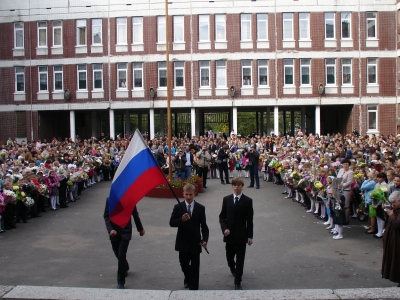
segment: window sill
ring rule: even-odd
[[[269,41],[257,41],[257,48],[260,49],[268,49],[269,47]]]
[[[351,39],[342,39],[341,42],[341,47],[344,48],[353,48],[354,41]]]
[[[199,96],[203,97],[206,96],[212,96],[212,89],[207,87],[208,88],[202,87],[200,88],[199,89]]]
[[[14,48],[13,51],[13,56],[25,56],[25,49],[23,48]]]
[[[41,91],[43,92],[38,92],[37,95],[37,100],[49,100],[49,92],[47,91]]]
[[[293,40],[283,40],[282,43],[282,47],[285,48],[295,48],[295,41]]]
[[[87,45],[79,45],[75,46],[75,53],[78,54],[87,54],[88,50],[87,52]]]
[[[86,90],[78,90],[76,93],[76,99],[88,99],[88,94],[90,93]]]
[[[56,91],[52,92],[52,99],[55,100],[63,100],[64,98],[64,91],[60,90],[62,91]]]
[[[157,51],[166,51],[166,43],[157,43]]]
[[[283,89],[283,94],[286,95],[292,95],[296,94],[296,87],[294,86],[284,86]]]
[[[253,41],[249,40],[251,41],[240,41],[240,49],[252,49],[253,47]]]
[[[211,49],[211,42],[209,41],[202,41],[198,42],[198,49],[201,50],[207,50]]]
[[[115,47],[116,52],[128,52],[128,45],[126,44],[123,45],[123,44],[118,45],[118,43]]]
[[[354,86],[350,85],[342,85],[341,89],[341,93],[344,94],[353,94],[354,92]]]
[[[126,90],[122,90],[122,89],[120,90],[116,90],[116,98],[128,98],[129,96],[129,91],[125,89]]]
[[[91,45],[91,53],[103,53],[103,45]]]
[[[92,98],[95,99],[99,99],[104,98],[104,90],[92,90],[91,93]]]
[[[309,86],[300,86],[300,87],[299,91],[301,95],[310,94],[312,94],[312,87],[311,85]]]
[[[324,47],[327,48],[336,48],[337,46],[337,41],[334,39],[325,39],[324,43]]]
[[[338,87],[333,85],[329,86],[325,86],[325,94],[337,94],[338,92]]]
[[[167,95],[168,91],[166,87],[159,87],[157,90],[157,97],[167,97]]]
[[[259,86],[257,90],[257,94],[260,95],[264,95],[269,96],[270,94],[270,87],[268,86]]]
[[[254,95],[254,88],[251,86],[245,86],[241,88],[241,96],[245,96]]]
[[[131,44],[131,51],[135,52],[139,52],[144,51],[144,45],[142,42],[141,44],[137,43],[138,44]]]
[[[226,41],[215,41],[215,49],[227,49],[227,46],[228,42]]]
[[[173,90],[173,96],[176,97],[185,97],[186,95],[186,88],[176,88],[174,89]]]
[[[299,48],[311,48],[312,46],[312,41],[310,40],[299,40]]]
[[[173,50],[176,51],[180,51],[178,50],[184,51],[185,49],[186,43],[184,42],[174,42],[173,45]]]
[[[54,55],[62,55],[63,53],[63,47],[61,46],[55,46],[51,48],[51,54]]]
[[[41,47],[39,48],[40,47],[36,48],[36,55],[39,56],[44,55],[48,55],[48,48],[46,47]]]
[[[379,47],[379,39],[366,39],[366,47],[375,47],[375,48]]]
[[[228,94],[228,90],[227,86],[226,88],[218,87],[220,88],[216,88],[215,91],[215,95],[218,96],[227,96]]]
[[[367,85],[367,91],[365,91],[369,94],[378,94],[379,92],[379,85]]]
[[[131,91],[132,93],[132,98],[144,98],[145,94],[145,93],[144,89],[137,89],[139,88],[135,89]]]
[[[25,101],[26,99],[26,93],[24,92],[17,92],[19,93],[14,93],[14,101]]]

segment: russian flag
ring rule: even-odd
[[[159,166],[150,150],[144,140],[139,130],[137,129],[116,172],[111,186],[109,198],[109,210],[110,220],[115,224],[123,228],[127,225],[131,217],[133,209],[136,205],[151,189],[160,184],[164,184],[168,185],[168,181]]]

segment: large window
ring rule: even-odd
[[[222,60],[220,61],[216,61],[216,87],[219,88],[223,88],[227,87],[226,70],[226,61],[222,61]]]
[[[96,90],[103,90],[103,68],[102,64],[93,64],[93,89]]]
[[[175,84],[175,88],[183,88],[184,86],[184,62],[174,62],[174,75],[175,81],[174,79]]]
[[[345,12],[341,13],[341,38],[344,39],[350,39],[351,37],[351,13],[349,12]]]
[[[25,92],[25,72],[24,67],[16,67],[15,70],[15,91],[18,92]]]
[[[143,44],[143,17],[133,17],[133,43],[136,44]]]
[[[335,13],[325,13],[325,39],[334,39],[335,37]]]
[[[210,85],[210,62],[208,61],[201,61],[199,62],[200,70],[200,87],[209,87]]]
[[[141,62],[136,62],[134,63],[133,64],[133,73],[134,89],[143,89],[143,63]]]
[[[209,15],[199,15],[199,41],[202,42],[206,42],[210,41],[209,34]]]
[[[117,44],[120,45],[126,45],[127,43],[127,19],[125,18],[117,18]]]
[[[268,15],[266,14],[257,14],[257,40],[260,41],[264,41],[268,40]]]
[[[17,48],[24,48],[24,23],[22,22],[17,22],[19,23],[14,23],[14,47]]]
[[[174,42],[184,42],[184,16],[174,16],[173,19],[174,25],[173,30],[174,28]]]
[[[78,65],[78,90],[87,90],[87,66],[85,65]]]
[[[53,46],[56,47],[60,47],[63,45],[62,41],[63,37],[62,32],[62,21],[53,21],[52,26],[53,24]]]
[[[377,123],[378,112],[377,114],[378,106],[376,105],[368,105],[368,126],[368,130],[375,130],[379,129],[377,127],[378,121]]]
[[[78,20],[76,21],[77,25],[77,40],[76,44],[79,46],[87,45],[86,44],[86,20]]]
[[[259,60],[258,63],[258,75],[259,85],[262,86],[267,86],[268,84],[268,60]]]
[[[158,65],[158,77],[159,87],[164,88],[168,87],[167,86],[167,71],[166,62],[159,62]]]
[[[157,19],[157,29],[158,39],[158,43],[162,43],[162,44],[166,43],[166,21],[165,16],[158,16]]]
[[[215,40],[218,41],[226,41],[226,15],[215,15]]]
[[[351,85],[352,83],[352,60],[348,58],[344,58],[343,60],[342,58],[342,84],[345,85]]]
[[[47,47],[47,22],[45,21],[42,21],[38,22],[38,47]]]
[[[310,59],[301,59],[300,62],[300,75],[301,80],[300,84],[303,86],[309,86],[311,82],[310,79]]]
[[[250,41],[251,39],[251,14],[241,14],[241,41]]]
[[[92,44],[95,45],[101,45],[102,43],[102,20],[100,19],[93,19],[92,22]]]
[[[293,13],[283,13],[283,40],[293,40]]]
[[[376,85],[378,81],[377,80],[377,58],[368,58],[367,61],[367,84],[370,85]]]
[[[55,66],[53,67],[54,85],[54,91],[63,91],[63,67],[61,66]]]
[[[335,85],[336,83],[336,59],[326,59],[326,85]]]
[[[252,84],[252,71],[251,60],[242,60],[242,85],[245,86],[251,86]]]
[[[284,85],[286,86],[290,86],[294,85],[294,60],[292,59],[284,59]]]
[[[117,63],[117,77],[118,89],[126,89],[128,88],[127,77],[127,63]]]
[[[375,39],[377,38],[377,34],[376,25],[377,24],[376,19],[376,12],[368,12],[366,13],[367,19],[366,18],[367,24],[367,39]]]
[[[48,90],[48,67],[46,66],[40,66],[38,67],[39,83],[39,92],[47,92]]]
[[[310,40],[310,14],[308,13],[299,13],[299,39],[302,40]]]

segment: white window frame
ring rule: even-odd
[[[25,93],[25,68],[23,67],[15,67],[15,93],[21,93],[19,94]],[[21,75],[22,76],[23,86],[23,90],[18,91],[18,79]]]
[[[216,14],[215,17],[215,41],[220,42],[226,42],[226,15],[224,14]]]
[[[100,64],[93,64],[92,66],[93,90],[100,91],[104,90],[103,89],[103,64],[99,63]],[[99,73],[100,74],[101,82],[101,87],[97,87],[95,86],[96,82],[96,75],[97,77]]]
[[[76,21],[76,46],[86,46],[87,44],[87,32],[86,19],[79,19],[77,20]],[[81,41],[81,38],[84,38],[84,41]]]
[[[119,18],[116,18],[116,22],[117,28],[116,27],[117,35],[117,45],[127,45],[127,18],[123,17]]]
[[[352,59],[350,58],[342,58],[342,85],[345,86],[352,86]],[[345,84],[345,68],[350,68],[350,82],[346,82]]]
[[[39,93],[43,92],[41,93],[47,92],[49,91],[48,80],[48,67],[46,66],[38,66],[38,89]],[[41,80],[42,76],[44,77],[45,75],[46,83],[46,89],[41,89]]]
[[[174,43],[184,43],[184,20],[184,16],[173,16],[174,28],[173,26],[174,34]]]
[[[144,81],[143,74],[143,62],[135,62],[132,64],[133,70],[133,89],[136,90],[143,90],[144,88],[144,84],[143,79]],[[136,74],[140,74],[141,80],[141,86],[136,87]]]
[[[285,59],[283,60],[284,68],[284,86],[287,87],[292,87],[295,85],[294,68],[294,59]],[[291,74],[287,74],[292,76],[292,83],[286,83],[286,74],[291,68]]]
[[[58,91],[62,92],[63,90],[63,66],[61,65],[56,65],[54,66],[53,67],[53,89],[56,93]],[[57,88],[56,85],[56,76],[57,74],[61,74],[61,88]],[[61,70],[58,69],[61,68]]]
[[[268,41],[268,14],[266,13],[259,13],[261,14],[257,14],[257,41]],[[263,36],[261,36],[260,32],[264,31],[265,29],[265,37]]]
[[[37,24],[38,30],[37,34],[38,36],[37,47],[40,48],[47,48],[47,21],[38,21]],[[41,45],[41,41],[40,36],[41,38],[41,32],[44,32],[44,39],[45,37],[44,43],[45,44]]]
[[[377,12],[366,12],[366,39],[369,40],[376,40],[377,38]],[[372,37],[369,36],[369,29],[368,25],[370,21],[373,21],[374,23],[374,36]],[[374,16],[372,17],[368,15],[370,14],[374,14]]]
[[[56,47],[63,47],[63,24],[61,20],[56,20],[52,22],[52,25],[53,39],[52,38],[53,45],[51,46]],[[60,33],[60,44],[55,44],[56,31],[59,31]],[[60,25],[57,24],[59,23]],[[56,24],[58,25],[55,25]]]
[[[325,83],[326,81],[326,86],[336,86],[337,79],[336,76],[336,59],[334,58],[328,58],[330,59],[325,59],[325,68],[326,78]],[[333,66],[334,73],[333,71],[334,77],[334,83],[328,83],[328,69],[332,68]],[[333,63],[332,64],[332,59],[335,62]]]
[[[79,64],[78,66],[77,64],[77,90],[80,91],[87,91],[88,89],[87,71],[87,65],[83,64]],[[80,80],[80,75],[81,73],[85,75],[85,83],[86,87],[84,88],[80,88],[79,84]]]
[[[185,65],[183,61],[176,61],[178,62],[174,62],[174,87],[177,89],[184,89],[185,87]],[[178,87],[178,81],[177,83],[178,77],[178,76],[181,71],[182,73],[182,84],[184,85],[179,85]]]
[[[158,62],[158,87],[162,89],[167,89],[167,66],[165,61],[163,62]],[[161,86],[161,78],[165,78],[165,85]],[[163,76],[161,75],[165,75],[165,77]]]
[[[342,12],[341,15],[341,39],[344,40],[348,40],[352,38],[351,29],[352,29],[351,24],[351,12]],[[344,37],[343,34],[343,24],[347,22],[348,24],[348,37]]]
[[[325,35],[325,39],[328,40],[334,40],[336,36],[335,27],[335,13],[330,12],[326,12],[324,15],[324,22],[325,28],[324,26]],[[327,37],[327,21],[333,21],[333,37]],[[333,19],[332,17],[331,15],[333,15]],[[329,15],[329,19],[328,17]]]
[[[209,18],[210,20],[210,15],[199,15],[199,42],[210,42],[210,23]],[[204,33],[202,33],[202,29],[204,29]],[[205,33],[206,31],[206,35]]]
[[[199,66],[200,88],[209,88],[210,86],[210,61],[199,61]],[[207,76],[203,76],[203,72],[204,70],[207,74]]]
[[[282,35],[283,40],[288,41],[293,41],[294,39],[293,13],[283,13],[282,16],[282,32],[283,30]],[[288,31],[290,27],[290,35]]]
[[[128,88],[128,64],[124,62],[119,62],[121,63],[117,63],[117,89],[120,90],[127,90]],[[125,78],[123,78],[123,76],[120,76],[120,72],[125,72]],[[123,82],[121,81],[125,79],[125,87],[122,87],[121,85],[122,83]]]
[[[92,19],[92,45],[94,45],[101,46],[102,44],[102,19]],[[95,37],[96,37],[95,33],[99,33],[100,42],[95,42]]]
[[[299,13],[299,40],[305,40],[309,41],[310,39],[310,13]],[[307,37],[302,37],[302,32],[306,32],[307,33]]]
[[[378,104],[373,104],[375,105],[367,105],[367,131],[377,131],[378,129]],[[370,125],[370,115],[371,113],[375,114],[375,128],[371,128]]]
[[[311,59],[300,59],[300,86],[311,86]],[[303,73],[307,68],[308,70],[308,74],[304,74],[304,75],[308,75],[308,79],[309,83],[303,83]]]
[[[217,61],[216,62],[216,88],[226,88],[227,86],[226,61],[224,60],[219,60]]]
[[[166,21],[165,16],[158,16],[157,19],[157,43],[162,44],[166,44]]]
[[[258,86],[261,87],[268,87],[269,85],[268,66],[268,60],[258,60]],[[266,76],[266,84],[262,84],[264,76],[265,78]],[[260,73],[264,73],[264,68],[266,72],[266,74],[265,75]]]
[[[251,20],[252,15],[250,14],[241,14],[241,41],[252,41]]]
[[[378,84],[378,58],[367,58],[367,85],[370,86],[377,86]],[[374,68],[375,70],[375,82],[370,82],[370,68]]]
[[[14,48],[17,49],[23,49],[24,47],[24,23],[22,22],[18,22],[14,23]],[[22,38],[20,41],[18,37],[21,37],[22,34]]]
[[[252,72],[252,61],[250,60],[243,60],[241,61],[242,81],[242,86],[243,88],[247,88],[252,87],[253,83]]]
[[[133,28],[132,32],[133,36],[132,40],[133,44],[143,44],[143,17],[133,17],[132,20],[132,24]]]

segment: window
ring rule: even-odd
[[[56,47],[61,47],[62,45],[62,21],[53,21],[53,46]]]
[[[352,60],[350,59],[342,59],[342,84],[345,85],[351,85],[352,83]]]
[[[199,41],[202,42],[210,41],[209,34],[209,15],[199,15]]]
[[[87,90],[87,66],[85,65],[78,65],[78,90]]]
[[[283,13],[283,40],[293,40],[293,13]]]
[[[55,66],[53,67],[54,81],[54,91],[63,91],[63,67],[61,66]]]
[[[93,64],[93,89],[96,90],[102,90],[103,88],[103,84],[102,86],[103,80],[103,75],[102,64]]]
[[[133,63],[133,73],[134,89],[142,89],[143,87],[143,63],[141,62],[137,62]]]
[[[117,18],[117,44],[120,45],[126,45],[127,43],[127,19],[125,18]]]
[[[209,87],[210,85],[210,62],[208,61],[201,61],[199,62],[200,68],[200,87]]]
[[[38,22],[38,47],[47,47],[47,22],[45,21],[40,21],[42,22]]]
[[[226,15],[215,15],[215,36],[216,41],[226,41]]]
[[[245,86],[251,86],[252,84],[252,71],[251,60],[242,60],[242,85]]]
[[[118,89],[127,89],[127,63],[117,63],[117,77]]]
[[[376,12],[367,12],[367,39],[375,39],[377,38],[376,29]]]
[[[343,12],[345,13],[341,13],[341,38],[344,39],[350,39],[351,37],[351,13],[347,12]]]
[[[310,14],[308,13],[299,13],[299,39],[302,40],[309,40],[310,38]]]
[[[173,19],[174,25],[173,30],[174,28],[174,42],[184,42],[184,17],[182,16],[174,16]]]
[[[227,87],[226,76],[226,61],[216,61],[216,87],[219,88],[223,88]]]
[[[300,75],[301,81],[300,83],[302,86],[306,85],[310,85],[310,59],[301,59],[300,62]]]
[[[166,62],[159,62],[158,65],[158,77],[159,87],[163,87],[166,88],[167,86],[167,73]]]
[[[175,87],[178,88],[183,88],[184,86],[184,62],[176,62],[174,63]]]
[[[16,23],[14,23],[14,47],[17,48],[24,48],[24,23],[20,22]]]
[[[378,125],[377,118],[377,112],[378,106],[376,105],[368,105],[368,130],[377,130],[377,123]]]
[[[335,18],[334,20],[335,14],[333,13],[325,13],[325,39],[334,39],[335,37]]]
[[[133,17],[133,43],[136,44],[143,44],[143,17]]]
[[[25,92],[25,76],[24,67],[16,67],[15,70],[15,91],[18,92]]]
[[[268,15],[266,14],[257,14],[257,40],[260,41],[264,41],[268,40]]]
[[[81,46],[87,45],[86,44],[86,20],[77,20],[77,40],[76,45]]]
[[[259,84],[260,85],[267,86],[268,84],[268,60],[259,60],[258,63]]]
[[[40,66],[38,67],[39,75],[39,91],[48,91],[48,67],[46,66]]]
[[[158,16],[157,20],[158,36],[158,43],[166,43],[166,21],[164,16]]]
[[[326,59],[326,85],[335,85],[336,83],[335,77],[336,73],[336,67],[335,62],[336,64],[336,59]]]
[[[102,43],[102,20],[100,19],[93,19],[92,22],[92,44],[95,45],[101,45]]]
[[[292,59],[284,59],[284,76],[285,80],[284,84],[287,85],[293,85],[294,83],[294,60]]]
[[[251,39],[251,14],[241,14],[241,41],[250,41]]]
[[[368,58],[367,61],[367,84],[370,85],[376,85],[377,83],[377,59],[375,58]]]

